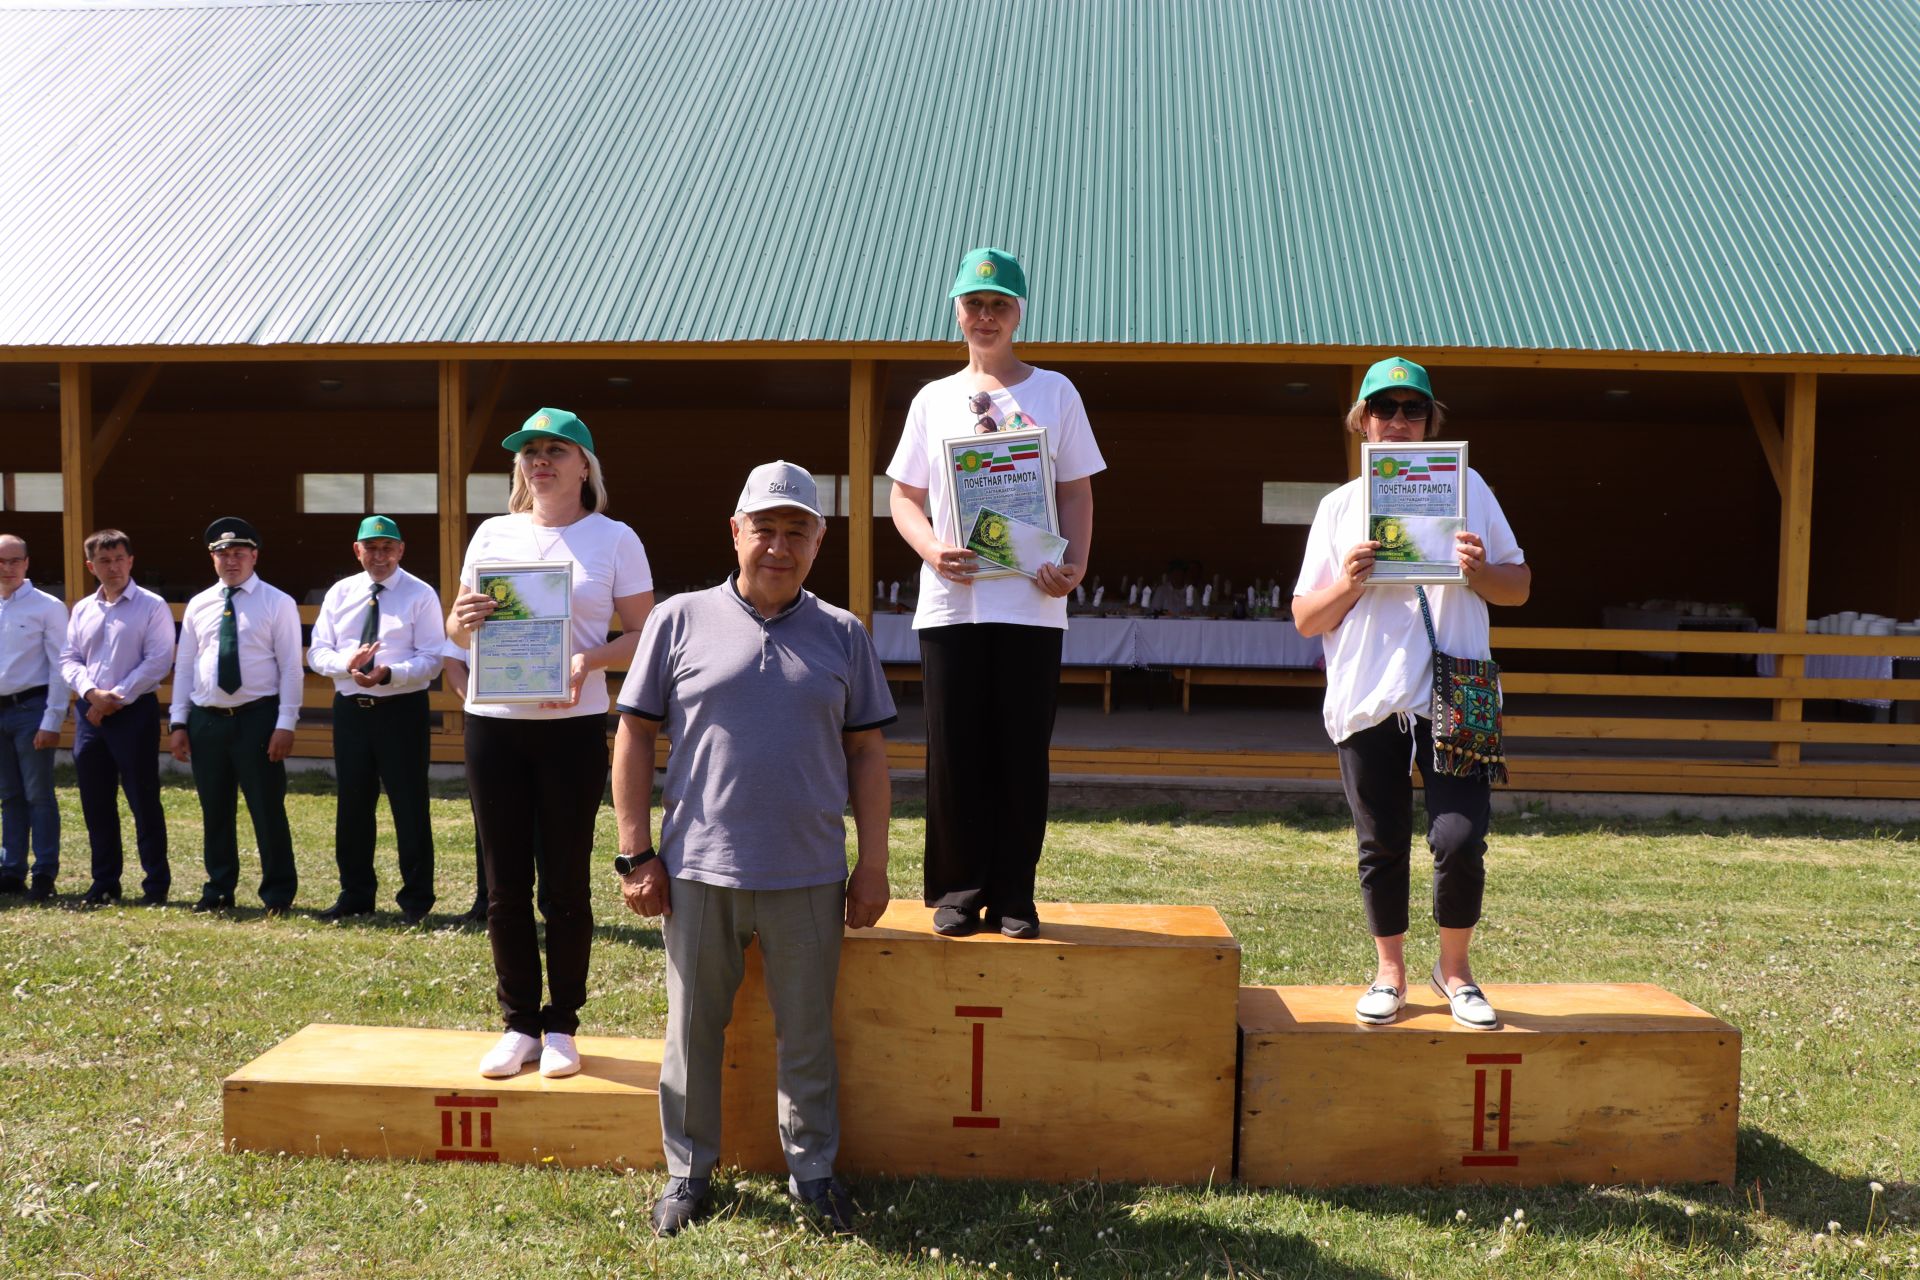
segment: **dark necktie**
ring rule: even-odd
[[[380,618],[379,594],[384,588],[384,584],[372,583],[370,601],[363,623],[360,636],[360,644],[364,646],[375,642],[378,637]],[[371,656],[356,669],[363,673],[371,673],[375,666],[375,658]]]
[[[224,587],[225,600],[218,637],[217,683],[220,689],[229,694],[237,692],[242,683],[234,599],[239,589],[235,587]]]

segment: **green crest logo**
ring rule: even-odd
[[[995,266],[990,260],[988,261],[982,261],[977,268],[977,275],[983,279],[992,278],[995,274]]]
[[[1401,382],[1407,380],[1410,375],[1404,366],[1395,365],[1388,371],[1388,375],[1391,380],[1397,382]]]

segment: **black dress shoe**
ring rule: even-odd
[[[670,1177],[665,1191],[653,1205],[650,1219],[654,1235],[664,1237],[673,1236],[705,1214],[709,1179],[700,1178]]]
[[[168,903],[167,891],[148,891],[143,893],[137,901],[138,905],[151,907],[156,906],[163,906]]]
[[[34,875],[26,892],[27,901],[38,903],[47,901],[54,896],[54,880],[52,876]]]
[[[89,887],[80,900],[82,905],[92,907],[102,906],[121,900],[121,890],[96,884]]]
[[[418,911],[403,911],[401,915],[402,923],[409,928],[418,926],[427,920],[429,912],[425,910]]]
[[[279,919],[287,917],[291,910],[291,904],[263,904],[263,916],[267,919]]]
[[[978,915],[949,906],[942,906],[935,910],[932,920],[934,931],[941,936],[952,937],[968,936],[978,932],[982,924]]]
[[[26,890],[26,882],[23,876],[10,874],[0,875],[0,894],[20,894]]]
[[[1015,939],[1029,939],[1038,938],[1040,931],[1038,916],[1025,917],[1007,914],[1000,917],[999,928],[1003,936]]]
[[[318,913],[317,918],[324,921],[336,921],[352,917],[367,916],[374,914],[374,908],[371,904],[361,905],[351,904],[344,899],[340,899],[328,908]]]
[[[855,1205],[845,1186],[834,1176],[800,1182],[789,1176],[789,1194],[799,1202],[821,1227],[830,1232],[839,1233],[852,1232],[854,1225]]]
[[[476,900],[471,909],[459,918],[464,922],[484,925],[487,921],[488,903],[484,897]]]
[[[230,910],[234,907],[234,899],[229,895],[212,894],[203,896],[191,906],[192,913],[201,914]]]

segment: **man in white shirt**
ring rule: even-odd
[[[170,607],[160,596],[131,581],[134,562],[127,534],[117,529],[102,529],[88,536],[84,544],[87,568],[100,583],[98,591],[76,602],[60,657],[63,677],[77,699],[73,755],[82,810],[90,843],[92,879],[82,904],[100,906],[121,899],[124,852],[117,792],[124,792],[136,829],[137,850],[143,873],[141,904],[158,906],[166,901],[171,882],[168,833],[161,800],[156,743],[161,716],[156,691],[173,667],[176,633]]]
[[[377,799],[384,786],[395,823],[401,884],[395,900],[407,925],[423,922],[434,901],[434,851],[428,803],[430,744],[429,684],[440,670],[445,631],[438,593],[400,566],[406,548],[396,521],[373,514],[360,523],[352,549],[364,571],[338,582],[327,592],[313,627],[307,661],[314,673],[334,679],[334,757],[337,783],[336,860],[340,876],[340,896],[319,918],[329,921],[373,913],[377,891],[374,856]]]
[[[223,516],[208,527],[205,537],[219,583],[191,598],[184,611],[173,679],[169,748],[175,760],[191,764],[202,809],[204,857],[208,879],[194,912],[232,908],[239,869],[236,830],[238,795],[245,794],[261,858],[260,897],[269,917],[285,915],[297,892],[297,874],[285,805],[286,769],[300,707],[303,678],[298,607],[289,595],[263,582],[256,573],[260,537],[248,521]]]
[[[25,541],[14,534],[0,534],[0,893],[25,893],[30,901],[43,902],[51,898],[59,868],[60,822],[52,780],[53,757],[68,701],[68,689],[60,674],[59,654],[64,638],[68,611],[59,600],[35,588],[28,579],[29,555]],[[33,859],[29,883],[29,842]]]

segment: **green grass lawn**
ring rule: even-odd
[[[388,900],[376,919],[334,928],[311,916],[334,898],[331,784],[308,776],[290,802],[303,882],[298,911],[288,919],[190,916],[199,885],[198,811],[190,787],[170,789],[176,906],[80,910],[88,862],[75,792],[62,786],[66,867],[54,905],[0,901],[0,966],[7,1052],[0,1055],[0,1275],[30,1277],[916,1276],[989,1275],[1029,1277],[1886,1276],[1920,1274],[1920,845],[1907,832],[1820,822],[1621,822],[1529,817],[1497,821],[1476,968],[1486,981],[1646,981],[1666,986],[1745,1032],[1738,1188],[1488,1190],[1352,1189],[1330,1193],[856,1179],[867,1222],[857,1238],[825,1239],[791,1217],[781,1179],[728,1175],[717,1182],[717,1218],[669,1243],[651,1239],[645,1217],[662,1175],[463,1165],[358,1163],[221,1154],[220,1078],[308,1022],[496,1027],[487,941],[476,928],[403,929]],[[1219,817],[1161,811],[1058,815],[1040,875],[1043,899],[1211,903],[1244,945],[1244,982],[1359,983],[1371,972],[1344,814],[1307,812]],[[610,874],[600,878],[587,1033],[658,1035],[665,1018],[658,930],[623,911]],[[434,803],[443,908],[458,913],[472,901],[471,823],[463,795],[450,788]],[[893,825],[895,892],[917,898],[922,820],[904,805]],[[1409,954],[1416,969],[1433,954],[1432,926],[1416,923]],[[382,893],[396,885],[390,829],[383,822]],[[258,863],[243,858],[241,903],[252,903]],[[599,848],[612,854],[612,810],[601,811]]]

